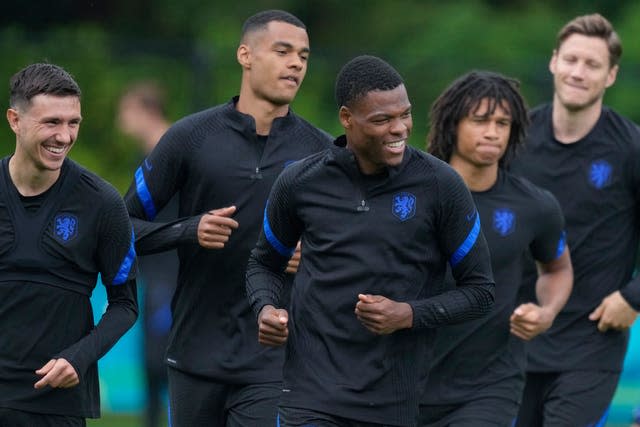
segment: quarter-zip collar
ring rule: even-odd
[[[334,146],[332,147],[333,159],[337,164],[352,174],[355,173],[364,177],[358,166],[354,153],[346,147],[347,145],[346,135],[339,135],[334,141]],[[386,171],[389,179],[392,179],[401,172],[414,154],[413,149],[407,146],[404,153],[402,162],[397,166],[386,166]]]
[[[256,134],[255,119],[250,115],[239,112],[236,107],[239,97],[235,95],[228,103],[224,105],[223,110],[225,116],[229,121],[230,127],[248,137],[254,137]],[[272,124],[270,132],[268,136],[272,138],[295,127],[297,121],[290,106],[286,116],[275,118]]]

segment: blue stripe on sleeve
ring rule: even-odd
[[[603,415],[599,421],[593,426],[596,427],[605,427],[609,413],[610,409],[610,407],[608,407],[605,411]]]
[[[263,229],[267,240],[271,245],[278,253],[284,257],[290,258],[293,254],[295,250],[295,247],[289,248],[280,242],[273,232],[270,226],[267,215],[267,207],[265,207],[264,214],[263,225]],[[268,207],[268,200],[267,205]]]
[[[562,231],[560,237],[557,248],[556,255],[556,259],[560,257],[564,252],[564,250],[566,242],[566,231]]]
[[[140,200],[145,212],[146,216],[148,220],[152,220],[156,217],[157,212],[150,193],[144,178],[142,167],[139,167],[135,173],[135,178],[137,194]]]
[[[132,228],[130,246],[128,251],[111,285],[120,285],[126,282],[128,278],[131,269],[136,256],[135,249],[135,236]]]
[[[455,267],[471,250],[477,239],[480,232],[480,220],[479,215],[476,211],[476,219],[474,224],[466,239],[463,242],[453,254],[451,257],[450,262],[451,267]]]

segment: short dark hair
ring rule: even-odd
[[[242,27],[241,40],[244,40],[245,36],[250,33],[261,30],[265,30],[268,24],[273,21],[280,22],[284,22],[306,30],[306,27],[302,21],[291,13],[281,10],[272,9],[259,12],[251,16],[245,21]]]
[[[32,98],[38,95],[43,94],[58,96],[72,96],[81,97],[81,91],[78,85],[71,75],[62,68],[56,65],[47,63],[35,63],[24,68],[12,76],[10,80],[10,105],[12,108],[28,106]]]
[[[121,100],[126,99],[132,99],[145,110],[159,116],[165,117],[167,114],[165,90],[155,81],[138,81],[127,86],[120,98]]]
[[[578,34],[590,37],[597,37],[603,39],[607,45],[609,53],[610,68],[618,64],[622,54],[622,47],[620,38],[609,21],[600,14],[594,14],[579,16],[575,18],[562,27],[557,36],[556,45],[556,50],[558,50],[564,41],[570,36],[574,34]]]
[[[337,77],[335,87],[335,96],[338,107],[344,106],[349,107],[372,91],[378,90],[383,91],[392,90],[405,83],[398,72],[389,64],[383,60],[377,57],[368,55],[362,55],[354,58],[345,64],[340,71]]]
[[[520,83],[516,80],[491,71],[472,71],[456,79],[433,103],[430,112],[430,128],[427,139],[427,148],[430,153],[444,161],[449,162],[457,141],[457,127],[460,121],[479,108],[482,99],[489,99],[489,108],[486,114],[493,114],[497,106],[504,104],[508,106],[511,117],[511,126],[507,149],[499,164],[504,168],[517,149],[524,141],[529,121],[526,103],[519,90]]]

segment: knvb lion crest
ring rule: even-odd
[[[501,236],[506,236],[512,233],[515,229],[516,219],[516,215],[512,210],[505,208],[495,210],[493,214],[493,226],[494,230],[498,232]]]
[[[610,184],[612,172],[612,168],[611,164],[604,160],[597,160],[591,163],[589,171],[589,181],[594,188],[599,189],[604,188]]]
[[[392,214],[402,221],[405,221],[411,218],[415,215],[415,208],[416,198],[412,193],[402,192],[397,194],[393,197]]]
[[[63,243],[66,243],[73,239],[77,236],[78,222],[77,217],[73,215],[69,214],[60,214],[55,217],[54,224],[54,234],[57,240]]]

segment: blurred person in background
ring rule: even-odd
[[[9,107],[6,116],[16,138],[15,152],[0,161],[0,343],[0,425],[4,427],[31,426],[45,427],[86,426],[85,418],[98,418],[100,414],[99,380],[97,362],[135,322],[137,314],[134,237],[125,204],[114,187],[66,157],[77,139],[81,121],[81,90],[70,74],[57,65],[39,63],[28,66],[11,77]],[[106,290],[108,305],[95,327],[90,298],[100,275]]]
[[[180,262],[178,284],[172,303],[173,320],[166,359],[168,366],[170,424],[177,426],[267,426],[276,424],[277,401],[282,389],[283,349],[261,346],[257,341],[258,332],[255,316],[248,304],[244,287],[246,264],[261,229],[266,201],[273,182],[286,166],[330,145],[331,137],[295,114],[290,107],[305,77],[310,50],[307,28],[298,18],[285,11],[268,10],[253,15],[245,21],[236,55],[242,70],[240,94],[226,103],[186,117],[171,126],[135,173],[135,178],[126,196],[127,206],[136,230],[136,244],[141,254],[177,248]],[[179,192],[179,220],[164,224],[152,223],[159,211]]]
[[[158,427],[165,407],[164,398],[167,387],[167,375],[164,355],[166,351],[171,323],[171,315],[170,302],[176,286],[178,273],[178,260],[176,251],[172,250],[156,254],[138,257],[138,272],[139,282],[142,286],[142,309],[144,344],[143,349],[147,404],[145,414],[146,427]],[[170,125],[166,110],[166,94],[160,85],[153,81],[140,81],[131,84],[124,90],[119,100],[117,115],[117,125],[121,132],[135,140],[141,153],[146,157],[153,149]],[[178,217],[178,195],[175,195],[156,216],[155,221],[162,222],[174,220]]]
[[[575,278],[572,294],[551,328],[528,343],[527,379],[517,425],[523,427],[544,425],[580,427],[605,424],[609,406],[618,384],[629,339],[629,329],[640,311],[640,277],[633,275],[640,237],[640,131],[637,125],[603,104],[604,91],[615,83],[622,51],[621,42],[610,21],[598,14],[575,17],[559,31],[549,65],[554,84],[553,101],[532,110],[527,142],[512,163],[511,170],[554,194],[563,209]],[[534,283],[536,273],[533,265],[525,282]],[[536,298],[527,294],[526,299]]]

